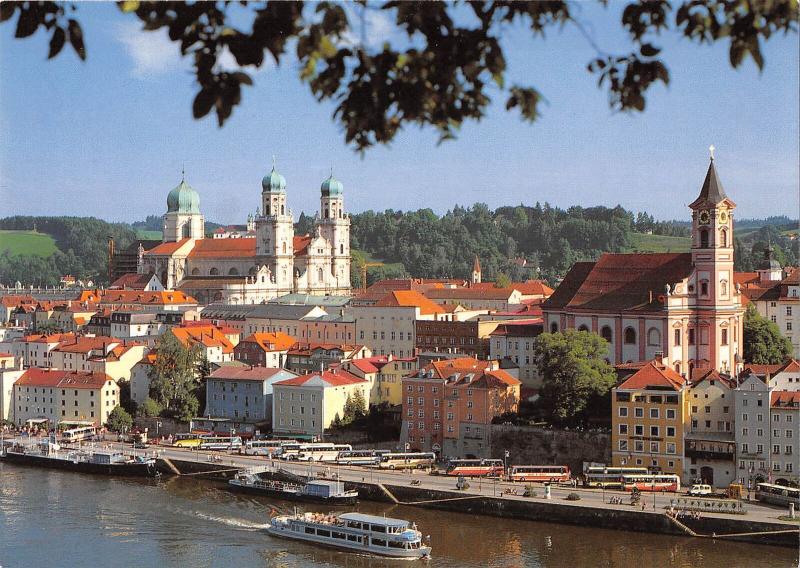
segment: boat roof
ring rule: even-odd
[[[405,527],[408,526],[409,522],[405,520],[390,518],[382,516],[371,515],[359,513],[345,513],[339,515],[338,518],[347,521],[366,522],[372,524],[377,524],[387,526]]]
[[[312,480],[308,481],[306,485],[328,486],[329,487],[338,487],[341,483],[340,481],[330,480]]]

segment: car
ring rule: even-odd
[[[704,484],[693,484],[688,493],[691,496],[710,496],[714,494],[713,489],[710,485]]]
[[[133,444],[133,448],[136,449],[147,449],[150,447],[149,444],[142,442],[134,442]]]

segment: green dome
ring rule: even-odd
[[[262,179],[262,187],[264,191],[277,192],[284,192],[286,187],[286,181],[284,177],[276,171],[273,165],[272,171]]]
[[[200,213],[199,206],[199,194],[188,184],[183,179],[179,185],[169,192],[167,199],[168,212],[191,213]]]
[[[343,184],[331,175],[327,179],[322,182],[321,186],[321,190],[322,196],[340,196],[343,192]]]

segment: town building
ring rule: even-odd
[[[488,282],[489,286],[471,287],[451,287],[433,288],[426,291],[425,296],[438,304],[457,304],[473,310],[495,310],[506,311],[522,303],[523,294],[514,288],[499,288]]]
[[[800,452],[798,421],[800,421],[800,390],[773,390],[770,394],[770,428],[771,432],[770,469],[770,480],[781,485],[797,484],[800,479],[798,472],[800,468],[800,462],[798,456]]]
[[[148,353],[131,368],[130,390],[131,400],[137,405],[141,405],[149,397],[150,377],[156,357],[155,353]]]
[[[339,365],[344,360],[365,358],[372,355],[372,351],[364,345],[358,345],[323,343],[312,343],[298,342],[288,350],[285,367],[298,374],[304,374],[328,369]]]
[[[135,264],[134,269],[131,273],[125,274],[114,280],[109,287],[110,291],[118,289],[123,290],[154,291],[164,291],[165,289],[163,285],[154,273],[144,274],[135,273]]]
[[[535,339],[543,330],[543,323],[539,320],[534,323],[527,321],[500,323],[489,335],[489,358],[493,360],[508,360],[518,367],[518,377],[524,386],[538,391],[541,387],[541,377],[535,364],[534,355]]]
[[[224,418],[251,423],[271,423],[272,419],[273,384],[297,377],[297,375],[284,369],[262,367],[223,365],[206,378],[206,399],[205,414],[215,418]]]
[[[171,328],[167,333],[171,333],[186,347],[198,346],[201,354],[201,358],[215,364],[233,361],[234,345],[228,336],[218,326],[207,324],[209,325],[195,325],[176,327]]]
[[[364,401],[364,411],[367,412],[367,398],[370,386],[367,381],[341,369],[334,369],[329,371],[317,372],[278,382],[273,384],[273,431],[275,435],[290,436],[302,439],[323,439],[325,429],[329,428],[338,418],[343,419],[345,415],[345,405],[348,399],[355,397],[358,390]]]
[[[490,453],[491,426],[493,419],[504,414],[517,412],[520,399],[520,381],[498,367],[496,361],[483,361],[472,358],[459,358],[434,362],[422,368],[416,373],[402,379],[403,401],[402,412],[401,443],[422,451],[433,451],[448,457],[488,457]]]
[[[61,422],[87,421],[99,426],[105,424],[112,410],[119,405],[119,389],[115,381],[105,373],[68,370],[29,368],[14,384],[13,400],[15,423],[19,428],[31,420],[47,419],[52,427]]]
[[[733,261],[734,254],[733,221],[734,203],[724,192],[712,159],[699,195],[689,206],[692,211],[692,241],[690,253],[604,254],[595,262],[576,262],[553,294],[542,304],[546,331],[555,332],[570,329],[598,332],[609,344],[609,359],[613,364],[659,358],[684,377],[691,377],[693,369],[716,369],[722,373],[735,374],[742,369],[742,325],[744,309],[740,292],[734,284]]]
[[[275,368],[285,367],[287,362],[287,353],[296,343],[295,338],[282,332],[264,333],[259,332],[250,335],[241,340],[234,348],[234,360],[252,366],[257,366]]]
[[[0,352],[0,422],[5,421],[14,422],[13,387],[14,383],[24,372],[20,364],[20,360],[9,353]]]
[[[374,356],[344,361],[342,367],[352,373],[367,380],[373,380],[369,401],[370,405],[379,405],[384,403],[390,406],[402,406],[403,393],[402,388],[402,378],[415,373],[418,369],[417,358],[411,357],[400,358],[390,355]]]
[[[672,368],[656,361],[647,363],[612,390],[612,465],[617,466],[642,466],[654,471],[684,476],[684,440],[690,424],[690,402],[688,382]]]
[[[291,292],[321,295],[350,293],[350,220],[344,209],[343,184],[331,175],[322,182],[319,217],[311,235],[295,236],[292,212],[287,205],[286,180],[274,167],[262,180],[261,209],[253,221],[255,238],[205,238],[204,219],[199,207],[199,194],[183,180],[167,196],[167,211],[164,216],[163,243],[149,250],[140,252],[137,273],[155,273],[166,287],[190,291],[204,304],[215,303],[244,304],[259,303]]]
[[[50,366],[50,352],[58,346],[61,342],[65,341],[74,340],[76,336],[71,333],[64,334],[59,333],[57,334],[34,334],[25,336],[21,338],[17,337],[13,337],[0,342],[0,350],[11,354],[16,358],[21,360],[21,364],[23,368],[34,367],[40,367],[42,368]]]

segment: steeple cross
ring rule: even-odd
[[[709,146],[710,158],[713,162],[714,158],[715,147],[713,144]]]

